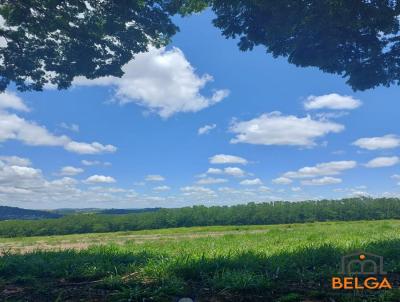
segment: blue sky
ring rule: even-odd
[[[339,198],[359,195],[398,196],[400,176],[398,152],[400,145],[397,113],[399,93],[398,87],[382,88],[354,93],[340,76],[325,74],[315,68],[298,68],[287,63],[285,59],[274,59],[261,48],[245,53],[239,51],[234,40],[226,40],[211,23],[212,13],[204,13],[176,21],[181,29],[167,48],[140,55],[125,67],[126,75],[121,79],[110,78],[94,80],[76,79],[72,88],[66,91],[58,91],[49,86],[44,92],[19,93],[11,89],[0,96],[0,204],[30,208],[91,207],[121,208],[160,207],[177,207],[195,204],[220,205],[277,200],[299,200],[319,198]]]

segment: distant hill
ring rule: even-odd
[[[112,209],[90,208],[60,208],[52,211],[54,213],[56,213],[62,215],[84,214],[112,214],[116,215],[127,214],[136,213],[151,212],[155,212],[161,209],[162,208],[157,208],[129,209],[118,209],[110,208]]]
[[[84,214],[90,214],[99,213],[104,209],[96,208],[58,208],[60,209],[55,209],[51,211],[54,213],[56,213],[62,215]]]
[[[101,214],[125,214],[136,213],[151,212],[155,212],[160,210],[162,208],[145,208],[141,209],[106,209],[99,212]]]
[[[32,210],[15,207],[4,206],[0,206],[0,220],[24,219],[35,219],[54,218],[58,218],[62,216],[62,215],[55,213],[50,212],[48,211],[36,210]]]

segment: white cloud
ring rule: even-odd
[[[32,163],[31,163],[30,159],[26,158],[22,158],[17,156],[0,156],[0,161],[2,161],[10,165],[21,166],[31,166]]]
[[[91,161],[92,160],[82,160],[81,163],[86,166],[93,166],[100,165],[107,166],[111,166],[111,163],[107,162],[103,162],[95,160]]]
[[[12,163],[4,161],[0,161],[0,198],[3,202],[7,202],[13,205],[22,201],[26,202],[35,201],[43,202],[45,200],[53,200],[59,198],[67,198],[71,195],[72,191],[71,187],[77,182],[70,178],[64,178],[51,181],[45,180],[40,169],[36,169],[32,167],[16,165],[16,162]]]
[[[257,118],[248,121],[238,122],[234,122],[230,129],[236,136],[230,143],[244,143],[266,145],[279,145],[314,146],[317,138],[322,137],[330,133],[337,133],[344,130],[344,126],[333,122],[320,120],[314,120],[309,116],[302,118],[297,117],[292,115],[284,116],[279,112],[273,112],[268,114],[264,114]]]
[[[248,162],[247,160],[241,157],[230,155],[222,154],[218,154],[209,158],[210,163],[213,164],[247,164]]]
[[[209,174],[222,174],[225,172],[221,169],[217,168],[209,168],[206,173]]]
[[[352,197],[371,197],[371,194],[368,193],[364,191],[353,191],[348,194],[348,195]]]
[[[262,181],[258,178],[254,178],[256,179],[247,179],[240,182],[240,185],[252,186],[253,185],[262,185]]]
[[[215,195],[215,192],[212,190],[208,188],[200,186],[185,186],[180,189],[186,196],[197,195],[204,195],[202,194],[209,195]]]
[[[122,188],[112,187],[96,186],[92,186],[88,188],[91,191],[95,191],[105,193],[105,192],[110,193],[124,193],[128,191],[128,190]],[[131,191],[133,190],[129,190],[130,194],[135,193]]]
[[[398,164],[400,160],[399,157],[395,156],[391,156],[393,157],[378,157],[371,160],[367,163],[364,165],[368,168],[374,168],[387,167],[392,166]]]
[[[263,192],[271,192],[272,191],[271,188],[270,188],[266,186],[260,186],[258,189],[258,191]]]
[[[90,166],[99,165],[102,163],[99,161],[94,161],[86,160],[82,160],[81,163],[86,166]]]
[[[246,172],[240,168],[236,167],[228,167],[224,168],[224,173],[227,175],[237,177],[242,177],[246,175]]]
[[[101,175],[93,175],[89,177],[83,182],[85,182],[90,184],[101,183],[115,183],[116,181],[113,177]]]
[[[240,168],[238,167],[227,167],[223,169],[215,168],[209,168],[205,174],[201,174],[200,177],[206,177],[207,174],[217,174],[222,175],[222,174],[230,176],[238,177],[242,177],[246,175],[246,172]]]
[[[77,187],[79,183],[75,178],[67,177],[51,180],[47,180],[43,175],[41,170],[32,167],[20,166],[2,161],[0,161],[0,199],[4,205],[18,206],[22,207],[37,208],[82,207],[105,207],[110,208],[111,206],[126,207],[139,203],[145,207],[149,205],[149,199],[145,196],[136,196],[133,190],[129,190],[120,188],[94,187],[91,186],[86,190]],[[100,180],[101,184],[105,181],[111,181],[108,177],[103,178],[101,177],[95,180]]]
[[[201,203],[208,201],[214,201],[218,197],[212,190],[202,187],[190,187],[182,188],[182,194],[164,197],[158,196],[150,196],[146,194],[140,194],[131,189],[115,187],[108,183],[113,179],[108,176],[99,176],[92,178],[93,182],[86,182],[89,186],[81,186],[79,181],[70,177],[64,177],[51,180],[46,179],[41,170],[33,167],[25,166],[21,166],[5,161],[0,160],[0,199],[3,205],[18,206],[28,208],[40,208],[45,209],[65,207],[77,208],[80,207],[96,207],[107,208],[116,207],[120,208],[166,206],[173,204],[175,206],[187,206],[188,202],[192,204]],[[6,158],[12,158],[11,155]],[[21,163],[26,164],[23,160]]]
[[[30,167],[24,166],[11,165],[4,162],[0,161],[0,184],[4,186],[9,186],[27,189],[33,187],[42,183],[41,177],[42,173],[41,170]]]
[[[396,174],[395,174],[391,176],[391,178],[396,180],[400,180],[400,175]]]
[[[78,142],[74,141],[66,135],[58,136],[49,132],[45,127],[38,125],[34,122],[28,121],[16,115],[0,109],[0,143],[9,140],[18,140],[25,144],[32,146],[59,146],[68,151],[80,154],[96,154],[108,152],[115,152],[117,148],[111,145],[103,145],[97,142],[90,143]],[[17,107],[18,102],[13,101],[14,109],[25,110],[18,105]],[[8,100],[7,104],[11,104]],[[11,105],[7,105],[8,109]]]
[[[60,125],[61,128],[71,131],[75,132],[79,132],[79,125],[72,123],[73,124],[68,124],[64,122],[63,121]]]
[[[286,177],[279,177],[272,180],[272,182],[276,184],[287,185],[292,183],[292,180]]]
[[[334,93],[320,96],[312,96],[314,95],[309,96],[304,104],[306,110],[324,109],[343,110],[350,110],[355,109],[362,105],[361,101],[350,96],[341,95]]]
[[[161,186],[158,186],[153,188],[154,191],[159,191],[159,192],[163,191],[167,191],[170,190],[170,187],[165,185]]]
[[[25,105],[22,99],[12,92],[6,91],[2,93],[0,93],[0,110],[3,109],[13,109],[15,110],[28,112],[29,108]]]
[[[300,187],[293,187],[290,189],[294,192],[298,192],[302,191],[302,188]]]
[[[284,177],[291,178],[308,178],[322,176],[326,176],[337,175],[341,173],[342,171],[350,169],[355,168],[357,164],[355,161],[334,161],[330,162],[322,163],[309,167],[304,167],[295,172],[291,171],[284,174]]]
[[[338,184],[342,182],[342,179],[338,178],[330,177],[325,176],[325,177],[314,179],[307,180],[303,180],[301,183],[302,185],[315,186],[320,186],[327,185]]]
[[[77,184],[78,182],[77,180],[69,177],[62,177],[64,178],[54,180],[50,182],[52,185],[61,186],[72,186]]]
[[[352,143],[352,144],[361,148],[371,150],[384,149],[388,149],[395,148],[400,146],[400,137],[397,136],[392,134],[388,134],[388,135],[377,137],[361,138]]]
[[[77,175],[84,172],[85,171],[81,168],[79,168],[71,166],[64,166],[66,167],[62,167],[59,174],[63,176],[72,176]]]
[[[210,125],[206,125],[198,129],[198,135],[208,134],[210,131],[216,128],[216,124],[212,124]]]
[[[146,181],[163,181],[166,179],[163,176],[159,175],[155,175],[151,174],[153,175],[147,175],[145,178]]]
[[[193,68],[179,48],[175,47],[169,50],[152,48],[147,52],[136,55],[134,59],[127,63],[123,68],[124,74],[121,78],[113,77],[107,77],[93,80],[89,80],[84,78],[75,78],[74,85],[113,85],[116,89],[115,99],[120,103],[124,104],[133,102],[145,107],[157,113],[163,118],[167,118],[179,112],[196,112],[206,108],[219,102],[229,95],[229,90],[220,90],[214,91],[212,95],[208,97],[201,94],[201,91],[207,83],[213,80],[212,76],[206,74],[202,76],[198,76]]]
[[[112,145],[103,145],[97,142],[89,143],[84,143],[80,142],[70,141],[64,145],[64,148],[68,151],[80,154],[92,154],[109,153],[113,153],[117,151],[116,147]]]
[[[227,179],[219,178],[215,178],[209,177],[207,178],[203,178],[197,181],[197,184],[203,185],[214,184],[224,183],[227,182]]]

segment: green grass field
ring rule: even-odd
[[[181,297],[190,297],[198,301],[363,301],[400,301],[399,290],[376,291],[370,292],[334,291],[330,290],[330,278],[338,273],[342,255],[359,249],[384,256],[386,270],[390,273],[400,272],[400,220],[382,220],[380,221],[333,222],[264,226],[200,227],[129,232],[108,233],[39,237],[9,238],[0,239],[0,293],[0,301],[176,301]]]

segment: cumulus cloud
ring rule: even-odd
[[[350,110],[358,108],[362,104],[360,100],[356,99],[351,96],[344,96],[334,93],[320,96],[312,96],[314,95],[309,96],[304,104],[306,110],[326,109],[341,110]]]
[[[217,168],[209,168],[206,173],[209,174],[222,174],[225,172],[221,169]]]
[[[41,170],[30,167],[24,166],[11,165],[4,162],[0,161],[0,185],[14,187],[21,189],[28,189],[37,185],[42,182],[41,177],[42,173]]]
[[[70,141],[64,145],[64,148],[68,151],[80,154],[92,154],[109,153],[113,153],[117,151],[116,147],[112,145],[104,145],[97,142],[89,143],[84,143],[80,142]]]
[[[43,126],[38,125],[34,122],[26,120],[15,114],[4,110],[0,106],[0,143],[9,140],[17,140],[25,144],[32,146],[58,146],[63,148],[68,151],[80,154],[94,154],[115,152],[117,148],[111,145],[103,145],[97,142],[88,143],[82,142],[77,142],[65,135],[59,136],[55,135],[50,132]],[[4,94],[0,94],[3,98],[3,104],[4,108],[8,109],[12,108],[18,110],[24,110],[15,100],[11,102],[10,101],[4,102]],[[10,106],[11,103],[15,105]],[[18,97],[17,100],[21,101]]]
[[[223,169],[215,168],[209,168],[205,174],[200,175],[205,178],[206,174],[222,174],[230,176],[238,177],[242,177],[246,175],[246,172],[240,168],[238,167],[227,167]]]
[[[363,191],[353,191],[348,194],[351,197],[371,197],[372,195],[367,192]]]
[[[113,177],[101,175],[93,175],[89,177],[83,182],[90,184],[103,183],[115,183],[116,181]]]
[[[202,127],[201,126],[198,130],[198,135],[208,134],[210,131],[216,128],[216,124],[209,124],[211,125],[206,125]]]
[[[162,186],[158,186],[153,188],[154,191],[158,191],[160,192],[165,191],[169,191],[171,188],[168,186],[164,185]]]
[[[224,168],[224,173],[227,175],[237,177],[242,177],[246,175],[246,172],[240,168],[238,167],[228,167]]]
[[[8,205],[35,208],[86,207],[99,207],[106,208],[117,207],[121,208],[136,207],[172,206],[176,207],[197,204],[229,204],[250,201],[263,201],[283,198],[270,195],[270,189],[262,185],[246,186],[241,189],[229,188],[220,188],[216,191],[201,185],[186,186],[180,187],[180,193],[175,195],[159,196],[137,193],[134,189],[116,187],[112,183],[112,177],[101,175],[93,175],[84,182],[89,186],[82,186],[79,181],[71,177],[65,177],[49,180],[43,175],[41,170],[30,166],[20,166],[0,160],[0,199],[4,205]],[[149,188],[152,193],[167,191],[169,186],[161,186]]]
[[[65,176],[72,176],[77,175],[84,172],[85,171],[81,168],[79,168],[71,166],[64,166],[66,167],[62,167],[59,173],[60,175]]]
[[[112,207],[110,206],[127,207],[132,206],[132,204],[145,207],[151,206],[155,203],[150,197],[143,195],[140,196],[132,190],[106,186],[101,187],[97,184],[107,184],[103,180],[110,181],[108,177],[102,178],[96,178],[101,182],[95,181],[87,184],[95,184],[98,186],[91,186],[86,189],[78,187],[79,183],[76,179],[69,177],[64,177],[51,180],[46,179],[41,170],[30,166],[24,166],[18,165],[16,161],[13,162],[0,160],[0,199],[4,205],[40,208],[81,207]],[[22,161],[21,164],[27,164]]]
[[[150,174],[152,175],[147,175],[145,178],[146,181],[151,181],[155,182],[159,181],[163,181],[166,179],[162,176],[160,175]]]
[[[399,157],[395,156],[391,156],[393,157],[378,157],[371,160],[367,163],[364,165],[368,168],[374,168],[387,167],[392,166],[398,164],[400,160]]]
[[[179,189],[187,196],[196,195],[215,195],[215,192],[212,190],[208,188],[200,186],[186,186]]]
[[[13,162],[0,160],[0,199],[4,202],[12,202],[14,206],[15,202],[27,201],[42,201],[57,198],[63,194],[71,194],[71,188],[76,182],[75,180],[68,178],[64,178],[51,181],[45,180],[41,170],[26,165],[27,161],[20,162],[24,166],[17,165],[16,161]]]
[[[276,184],[285,185],[291,184],[293,182],[290,178],[284,177],[279,177],[272,180],[272,182]]]
[[[29,108],[25,105],[22,99],[12,92],[6,91],[2,93],[0,93],[0,110],[3,109],[11,109],[15,110],[28,112]]]
[[[303,185],[314,186],[320,186],[327,185],[338,184],[342,182],[342,179],[338,178],[330,177],[325,176],[325,177],[301,181],[302,186]]]
[[[390,149],[395,148],[400,146],[400,137],[397,136],[392,134],[388,134],[380,137],[361,138],[352,143],[352,144],[361,148],[370,150],[385,149]]]
[[[209,158],[209,162],[212,164],[242,164],[244,165],[248,163],[248,161],[242,157],[224,154],[218,154]]]
[[[321,163],[314,166],[310,166],[304,167],[296,171],[286,172],[282,177],[291,178],[309,178],[321,176],[326,176],[337,175],[346,170],[351,169],[356,167],[357,163],[354,161],[333,161],[331,162]]]
[[[169,50],[162,48],[158,49],[152,48],[147,52],[136,55],[134,60],[132,60],[123,67],[124,74],[121,78],[113,77],[107,77],[91,80],[79,77],[75,79],[74,85],[93,85],[114,86],[116,90],[115,98],[120,104],[135,103],[155,112],[165,119],[179,112],[196,112],[213,105],[219,102],[229,95],[229,90],[217,90],[213,92],[211,96],[204,96],[200,91],[214,78],[207,74],[200,76],[195,73],[195,70],[187,60],[182,51],[175,47]]]
[[[74,132],[79,132],[79,125],[72,123],[73,124],[68,124],[64,122],[62,122],[61,124],[60,122],[60,127],[67,130]]]
[[[31,166],[32,163],[31,163],[30,159],[16,156],[0,156],[0,161],[2,161],[10,165],[21,166]]]
[[[240,185],[250,186],[257,185],[262,185],[262,181],[258,178],[254,178],[256,179],[247,179],[240,182]]]
[[[203,178],[197,181],[197,184],[204,185],[215,184],[224,183],[228,181],[227,179],[220,178],[216,178],[208,177],[207,178]]]
[[[112,164],[108,162],[103,162],[96,160],[90,161],[92,160],[82,160],[81,163],[85,166],[94,166],[98,165],[109,166]]]
[[[344,130],[344,126],[333,122],[321,120],[314,120],[309,116],[301,118],[291,115],[285,116],[278,112],[273,112],[268,114],[264,114],[257,118],[248,121],[234,122],[230,128],[231,131],[236,134],[235,138],[231,140],[231,143],[244,143],[264,145],[281,145],[304,146],[310,147],[316,145],[315,140],[330,133],[337,133]]]
[[[271,188],[270,188],[266,186],[260,186],[259,188],[258,186],[258,191],[263,192],[271,192],[272,191]]]

